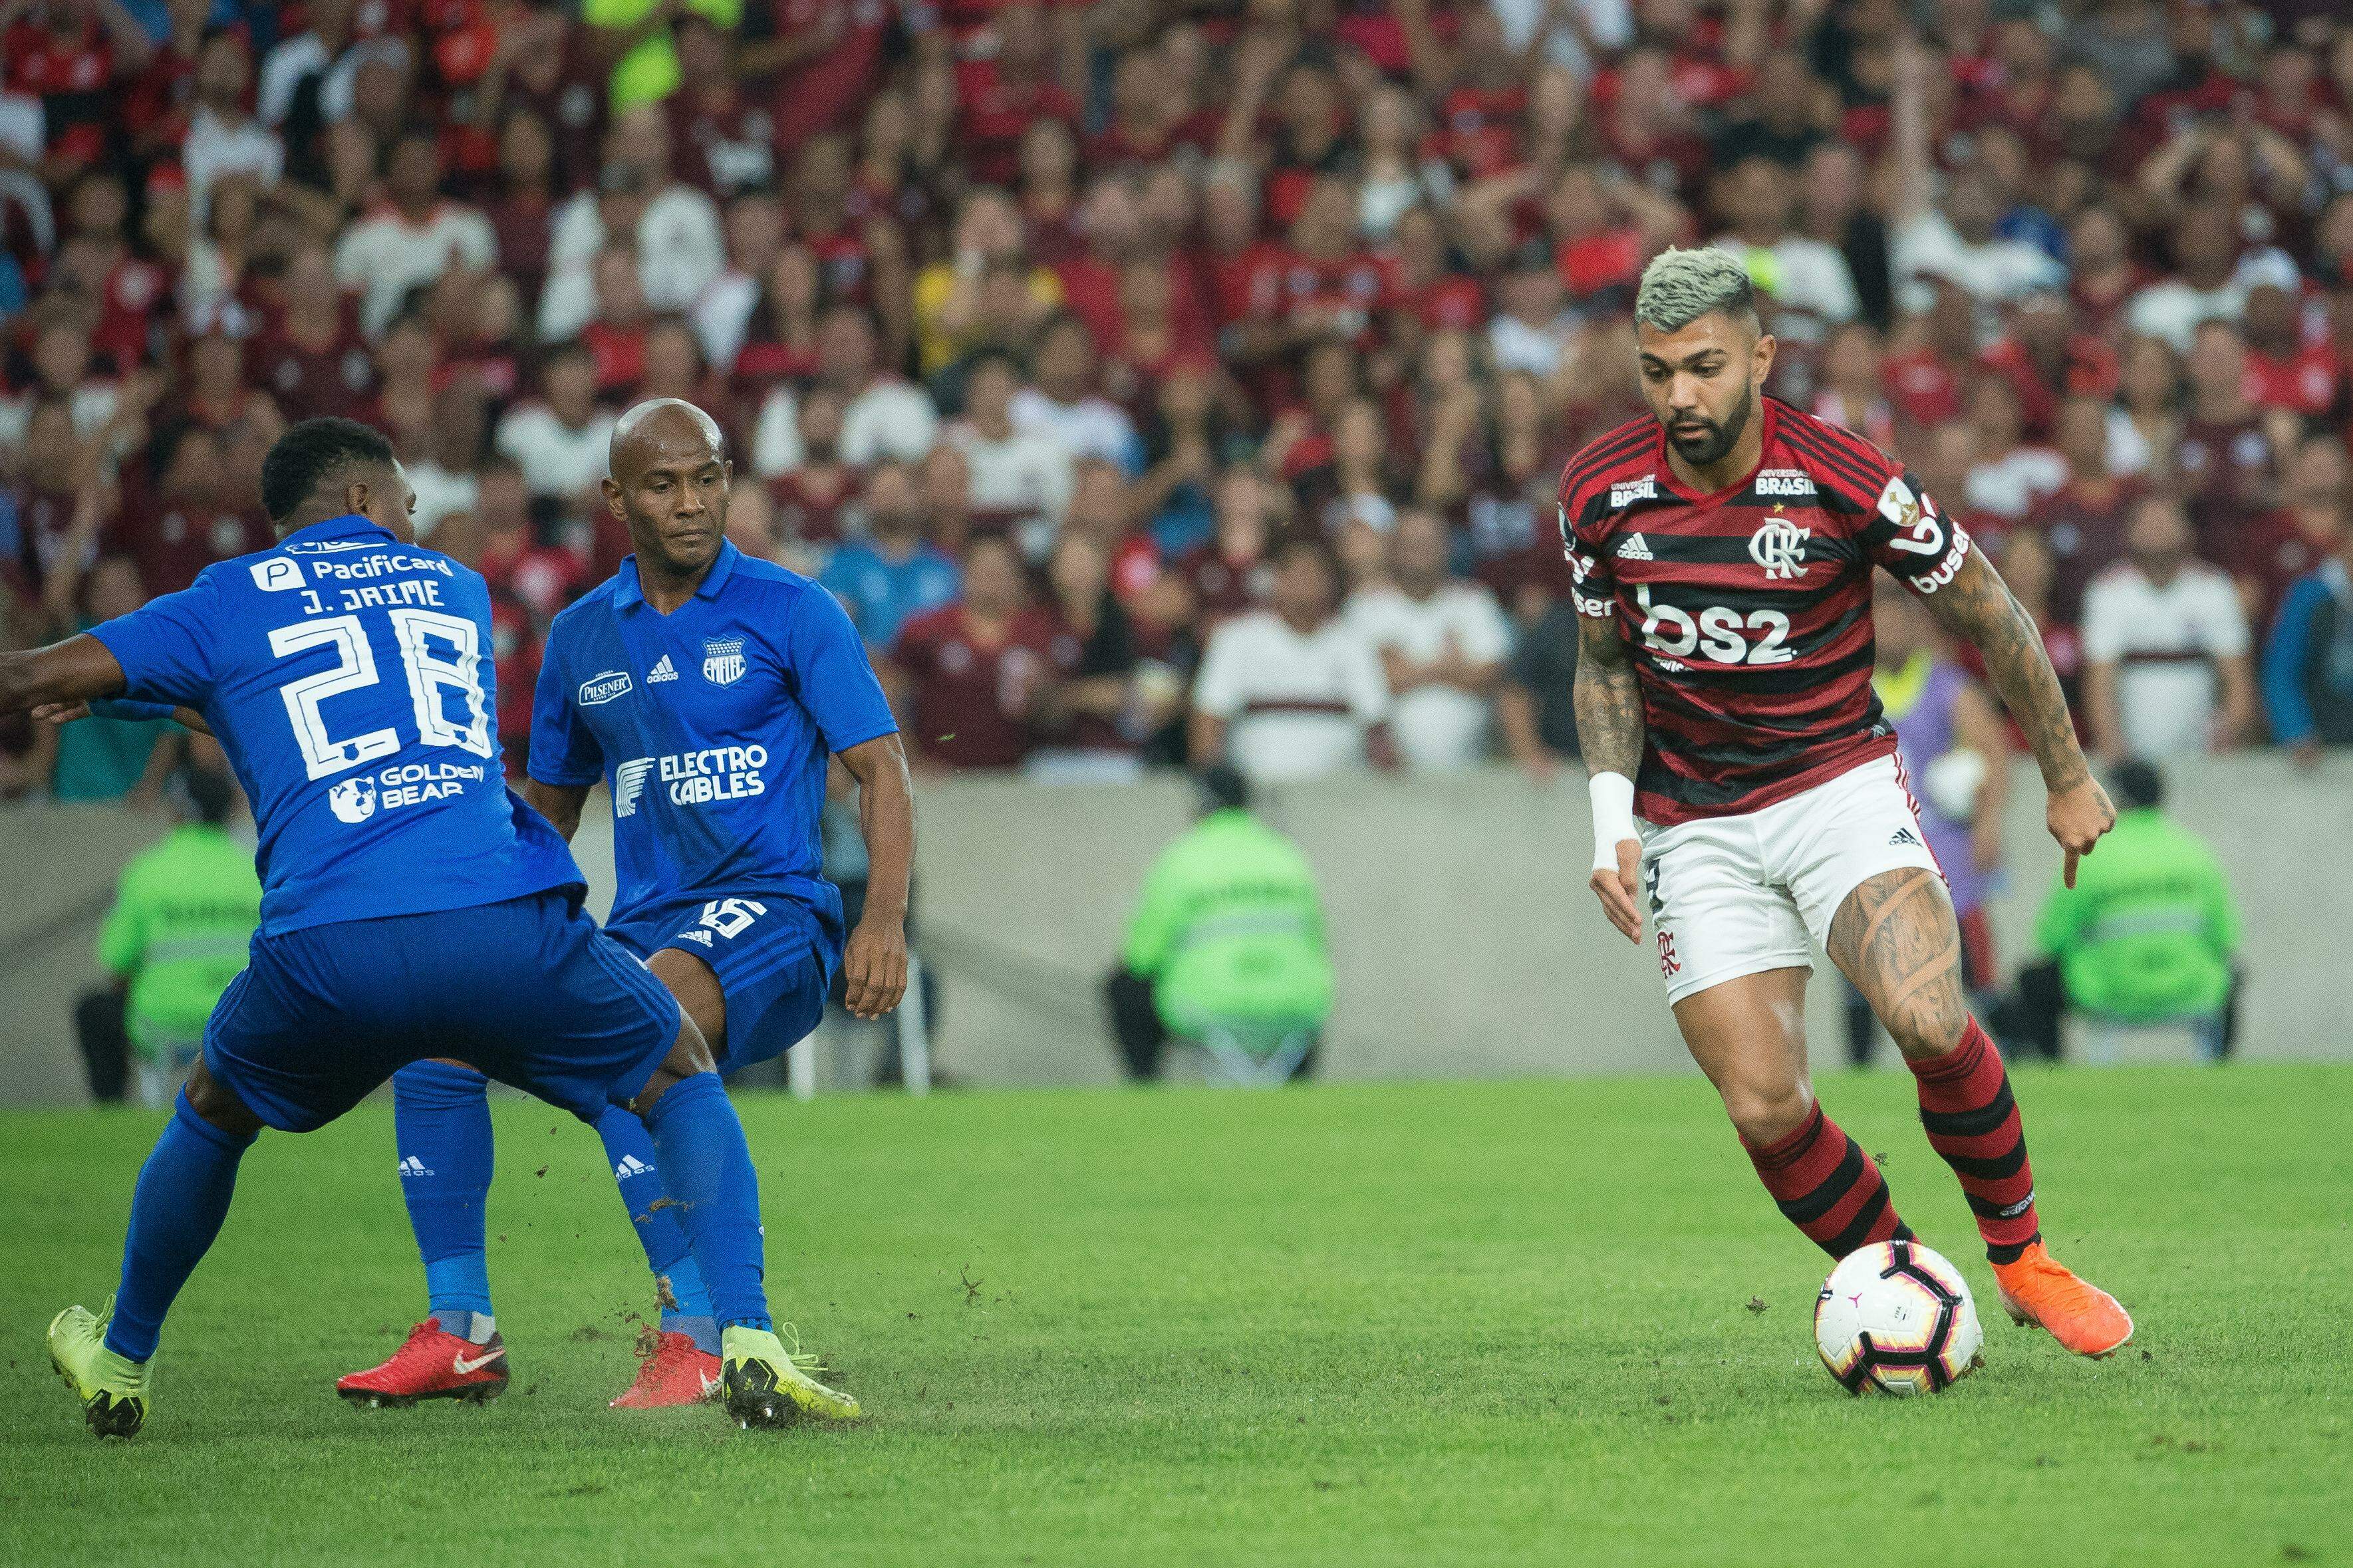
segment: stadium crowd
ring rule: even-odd
[[[686,396],[720,418],[737,458],[736,542],[821,578],[851,608],[924,764],[1094,777],[1226,754],[1259,781],[1368,765],[1443,771],[1501,751],[1541,775],[1575,752],[1554,487],[1577,446],[1640,410],[1628,310],[1641,265],[1663,246],[1717,242],[1746,258],[1782,346],[1769,390],[1895,450],[1989,548],[2038,618],[2099,754],[2352,743],[2353,17],[2330,0],[2158,5],[2154,0],[5,0],[0,6],[0,287],[6,396],[0,404],[0,618],[13,645],[37,643],[187,584],[208,562],[261,546],[260,457],[288,420],[345,413],[390,432],[416,485],[422,537],[484,570],[499,593],[501,726],[518,765],[543,629],[628,547],[596,492],[615,412],[647,395]],[[100,797],[154,784],[153,735],[93,725],[0,732],[0,791]]]

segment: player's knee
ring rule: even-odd
[[[1898,1049],[1906,1058],[1918,1059],[1940,1057],[1958,1047],[1967,1030],[1967,1013],[1959,1008],[1928,1005],[1913,1005],[1893,1010],[1895,1015],[1883,1020]]]
[[[264,1124],[229,1087],[215,1078],[199,1058],[184,1088],[191,1108],[206,1122],[236,1137],[256,1136]]]
[[[1780,1084],[1730,1084],[1723,1087],[1722,1097],[1727,1115],[1741,1136],[1752,1144],[1767,1144],[1780,1140],[1802,1125],[1814,1102],[1809,1087],[1802,1082]]]

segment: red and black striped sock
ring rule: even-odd
[[[1759,1145],[1741,1139],[1761,1180],[1785,1216],[1834,1258],[1841,1258],[1865,1245],[1891,1239],[1911,1239],[1912,1232],[1897,1216],[1878,1165],[1852,1137],[1826,1117],[1817,1101],[1799,1128],[1770,1144]]]
[[[1930,1144],[1956,1172],[1992,1262],[2013,1263],[2039,1236],[2033,1182],[2019,1114],[2000,1054],[1989,1037],[1972,1017],[1959,1047],[1940,1058],[1906,1061],[1915,1077],[1921,1118]]]

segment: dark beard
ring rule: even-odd
[[[1694,468],[1704,468],[1722,460],[1736,445],[1744,432],[1751,412],[1751,400],[1745,395],[1738,402],[1731,417],[1722,425],[1708,423],[1703,434],[1696,436],[1677,435],[1671,426],[1667,435],[1677,455]]]

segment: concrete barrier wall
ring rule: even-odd
[[[1609,930],[1585,885],[1590,835],[1582,777],[1572,773],[1546,789],[1502,768],[1449,781],[1349,778],[1271,793],[1266,815],[1298,839],[1324,882],[1339,987],[1324,1070],[1336,1078],[1471,1076],[1687,1068],[1651,954]],[[1096,994],[1146,866],[1190,814],[1190,787],[1173,778],[1120,786],[1050,786],[975,775],[919,784],[919,946],[944,985],[936,1051],[941,1068],[973,1084],[1110,1081],[1115,1073]],[[2250,1058],[2353,1058],[2353,757],[2303,773],[2272,754],[2187,762],[2173,771],[2174,810],[2213,841],[2235,878],[2252,973],[2242,1048]],[[96,977],[90,949],[113,866],[161,826],[125,812],[45,808],[0,812],[0,1100],[58,1100],[79,1092],[69,1031],[72,995]],[[2005,969],[2025,950],[2034,910],[2057,866],[2032,772],[2022,765],[2010,818],[2010,879],[1994,913]],[[601,903],[610,896],[609,817],[599,800],[590,804],[577,847]],[[1820,1062],[1839,1059],[1838,1001],[1826,962],[1810,997],[1810,1026]]]

